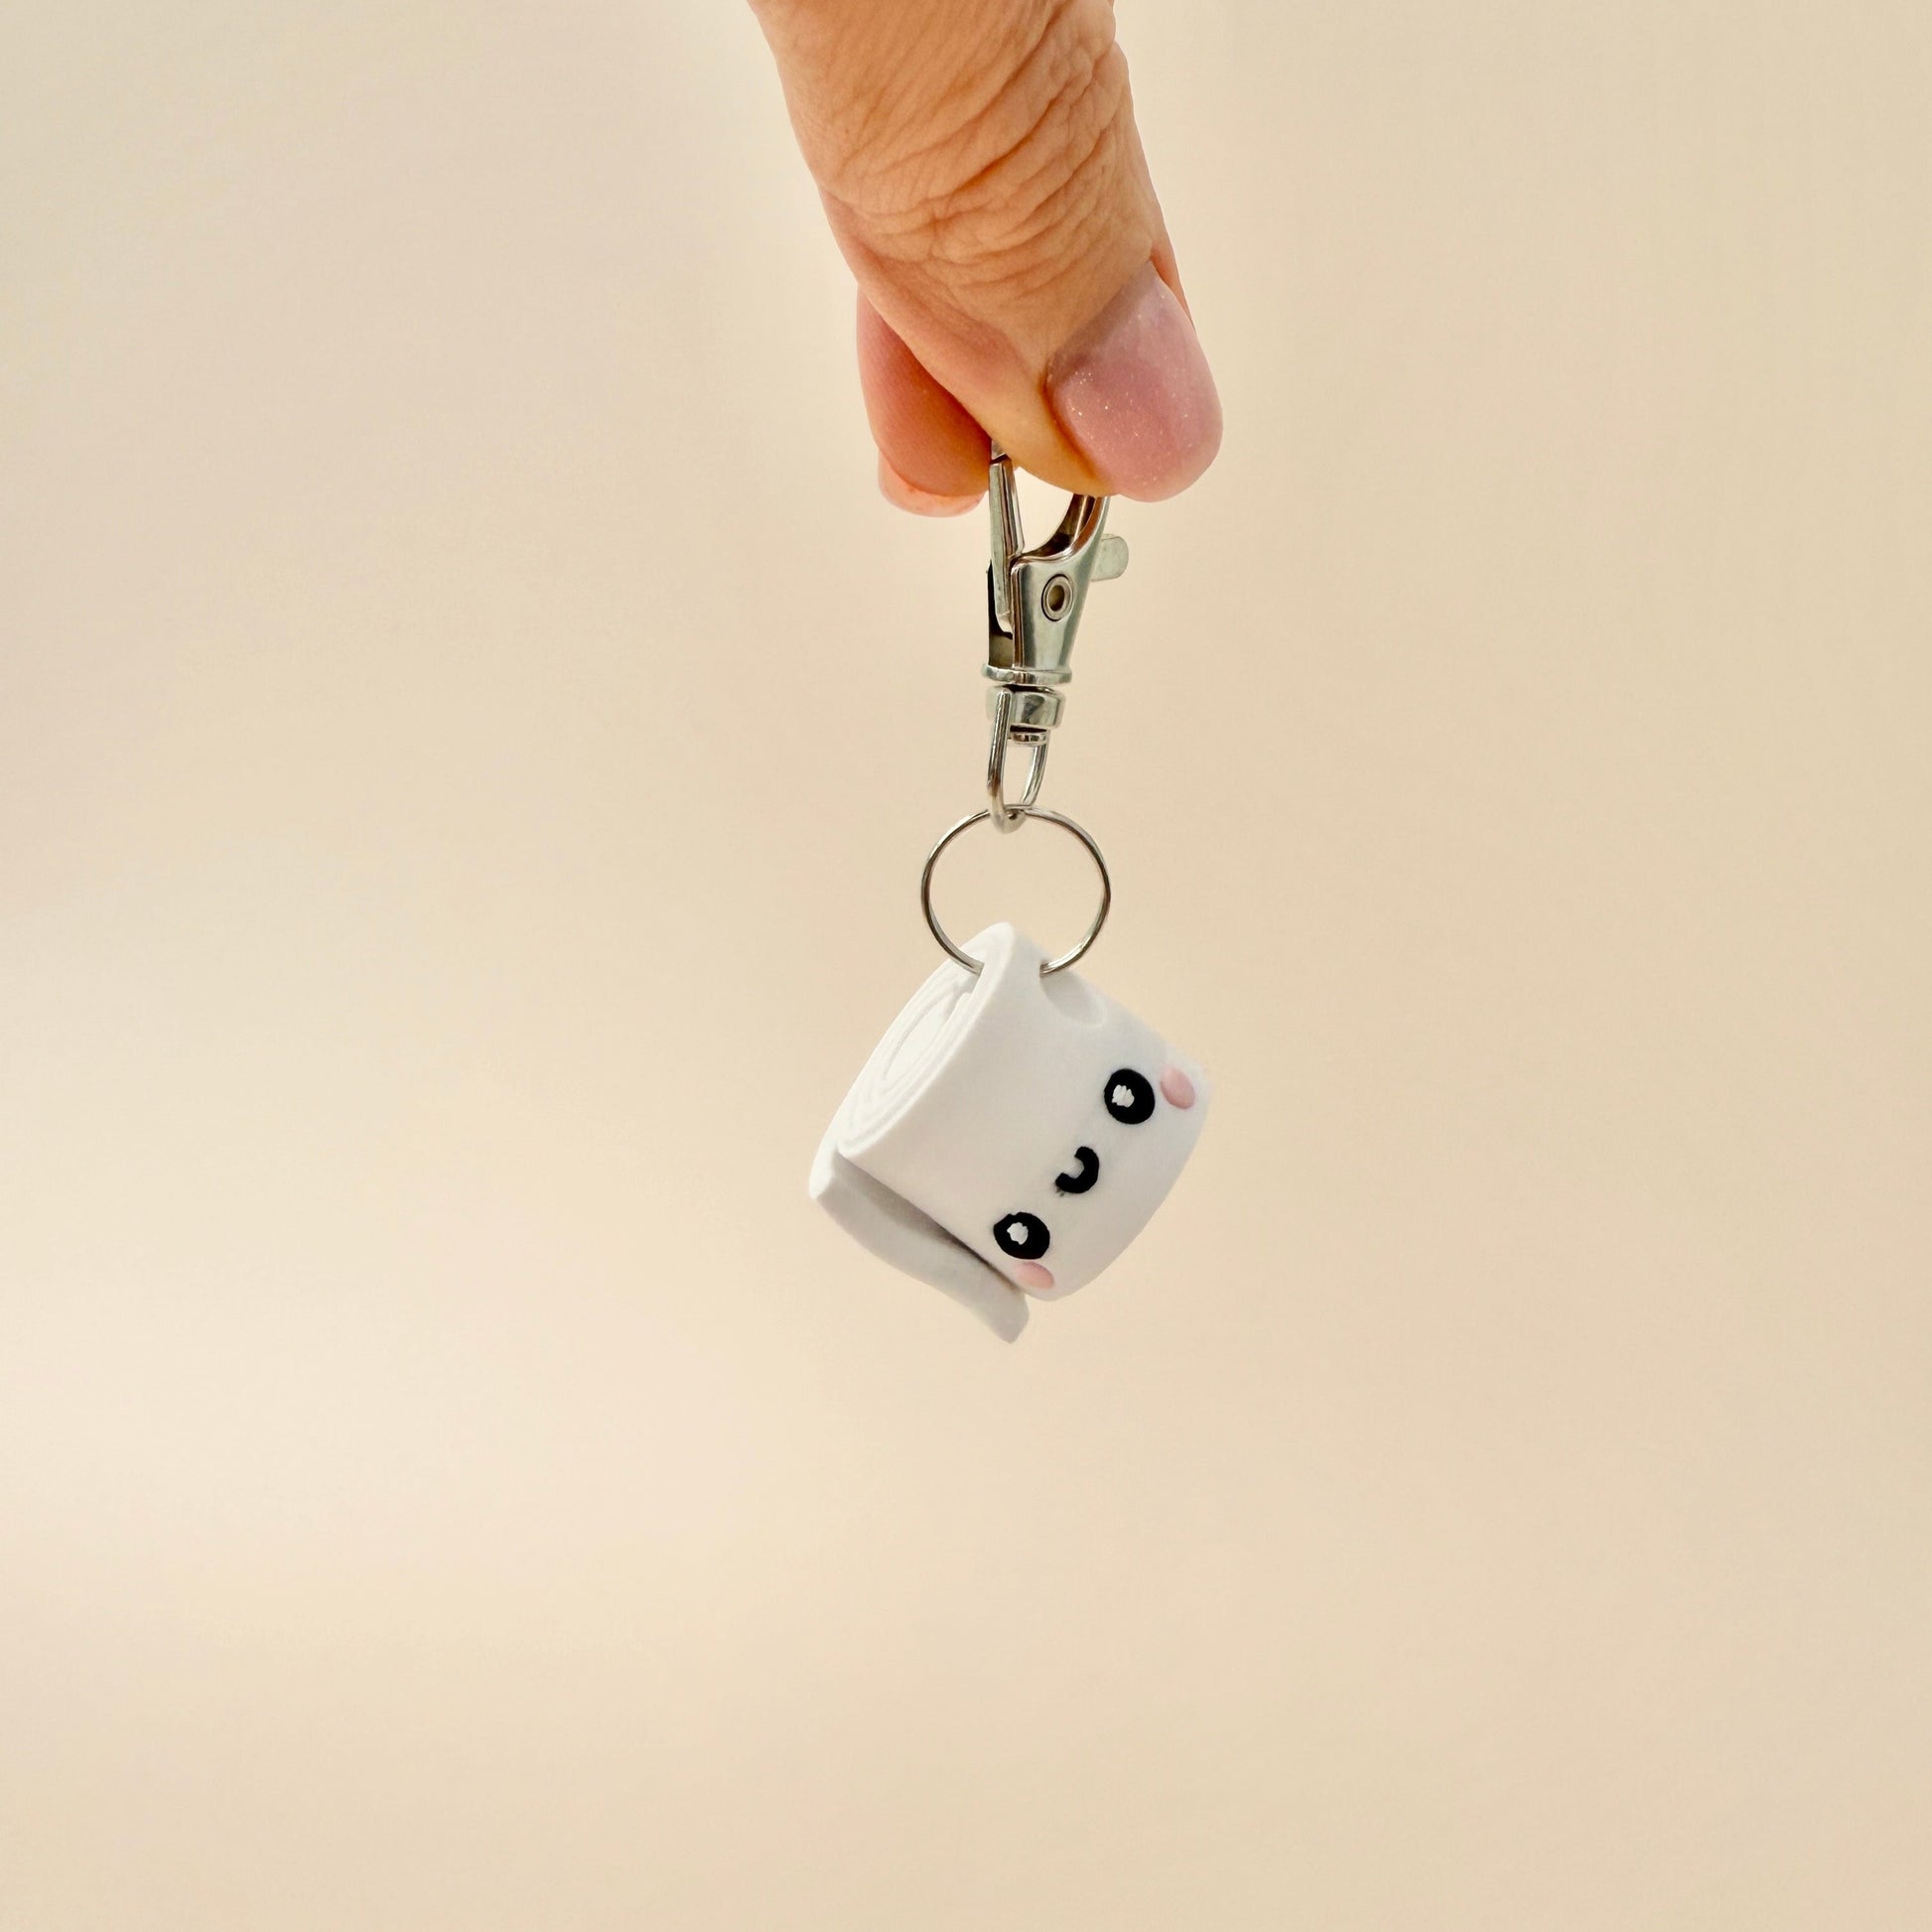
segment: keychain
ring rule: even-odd
[[[1061,717],[1073,643],[1089,586],[1123,574],[1127,545],[1104,531],[1108,498],[1074,495],[1051,539],[1025,549],[1011,460],[996,446],[990,464],[988,804],[951,825],[929,851],[919,882],[921,911],[947,959],[912,996],[876,1047],[823,1137],[810,1174],[810,1192],[867,1250],[964,1305],[1007,1340],[1025,1327],[1029,1299],[1060,1299],[1089,1283],[1125,1249],[1158,1208],[1193,1150],[1210,1095],[1204,1074],[1150,1028],[1069,970],[1098,938],[1112,904],[1111,877],[1095,839],[1072,819],[1037,805],[1051,734]],[[984,821],[1003,834],[1035,820],[1060,828],[1083,846],[1100,876],[1100,906],[1083,937],[1055,958],[1004,922],[958,944],[938,920],[930,895],[935,866],[953,841]],[[1018,800],[1007,797],[1006,763],[1013,746],[1029,752],[1027,777]]]

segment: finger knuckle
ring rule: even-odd
[[[1114,39],[1112,9],[1106,0],[1058,0],[1035,11],[983,77],[955,82],[918,124],[880,129],[879,140],[852,156],[851,191],[862,207],[873,247],[903,260],[941,265],[954,283],[1023,295],[1047,281],[1115,216],[1118,186],[1131,142],[1131,107],[1126,63]]]

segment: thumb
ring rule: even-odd
[[[1025,469],[1069,489],[1158,499],[1185,487],[1209,465],[1221,438],[1218,396],[1179,289],[1173,257],[1134,124],[1127,72],[1109,0],[752,0],[779,67],[792,121],[842,251],[860,283],[860,369],[887,492],[910,508],[963,509],[984,492],[988,433]]]

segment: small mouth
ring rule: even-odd
[[[1100,1166],[1098,1156],[1092,1148],[1082,1145],[1075,1150],[1075,1168],[1056,1175],[1054,1184],[1056,1191],[1063,1195],[1077,1195],[1089,1191],[1099,1179]]]

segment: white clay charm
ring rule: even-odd
[[[1044,953],[1008,924],[988,928],[961,948],[983,964],[977,976],[950,960],[936,970],[902,1010],[870,1058],[822,1141],[811,1174],[810,1193],[868,1250],[974,1311],[1006,1339],[1016,1337],[1027,1320],[1027,1298],[1059,1299],[1088,1284],[1131,1243],[1169,1192],[1198,1138],[1209,1095],[1205,1075],[1151,1029],[1069,970],[1043,975]]]

